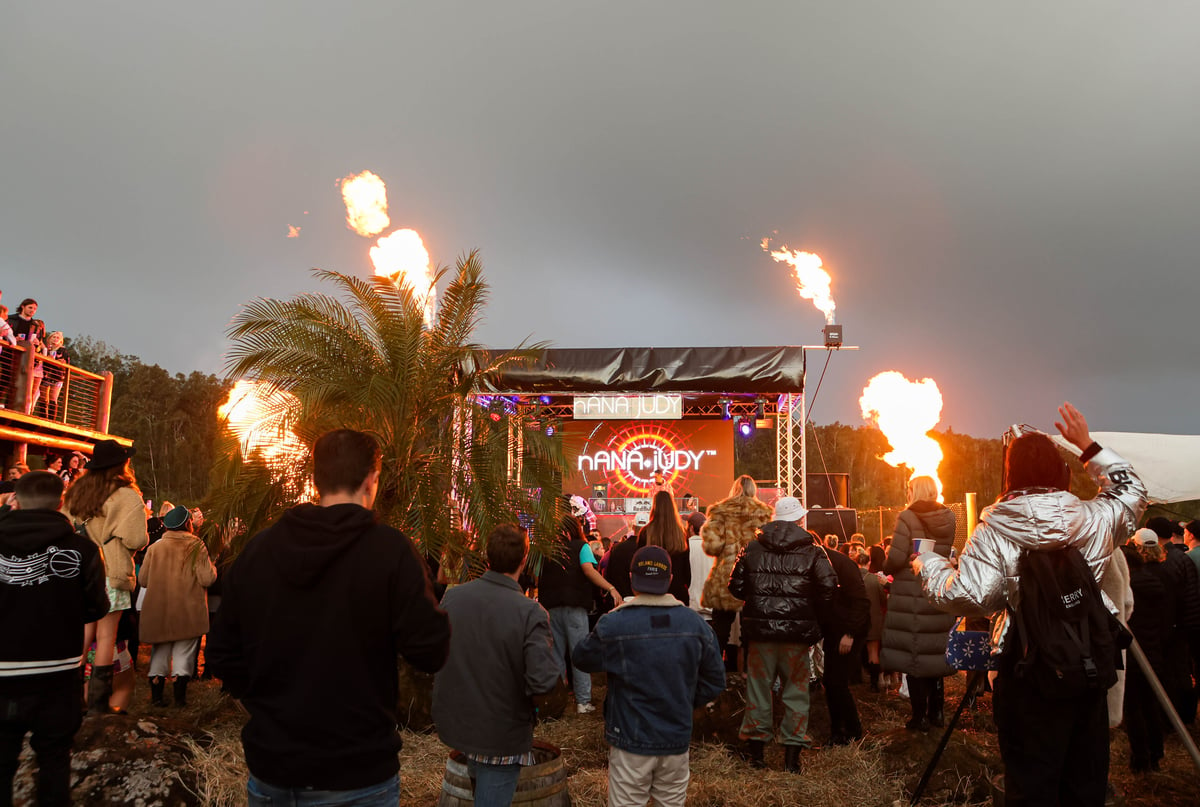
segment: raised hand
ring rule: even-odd
[[[1081,450],[1085,450],[1092,442],[1085,417],[1069,402],[1065,402],[1058,410],[1062,422],[1055,421],[1055,425],[1066,440]]]

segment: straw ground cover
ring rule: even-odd
[[[771,770],[755,771],[743,762],[729,743],[704,742],[693,744],[688,804],[697,807],[781,807],[795,805],[849,807],[853,805],[892,807],[898,800],[905,805],[939,739],[938,734],[916,735],[903,729],[909,705],[893,691],[875,694],[862,685],[854,689],[868,736],[860,744],[811,750],[802,755],[803,775],[783,774],[781,750],[769,746],[767,758]],[[198,802],[210,805],[245,805],[245,769],[238,734],[245,715],[235,702],[219,694],[215,685],[201,684],[184,716],[191,716],[211,734],[211,742],[191,744]],[[921,803],[930,807],[991,804],[989,778],[1000,771],[989,696],[982,696],[977,707],[966,712]],[[562,719],[540,723],[536,735],[561,748],[574,807],[601,807],[606,803],[607,777],[603,722],[599,714],[579,716],[572,712]],[[1169,738],[1162,773],[1136,777],[1128,772],[1128,746],[1121,731],[1112,733],[1112,780],[1130,807],[1191,807],[1200,802],[1200,779],[1177,738]],[[434,734],[406,731],[401,755],[402,807],[429,807],[438,803],[447,751]],[[812,705],[812,734],[819,745],[828,737],[828,720],[822,696],[815,694]],[[948,706],[956,705],[962,691],[962,675],[948,680]],[[605,688],[597,676],[596,701],[600,702]]]

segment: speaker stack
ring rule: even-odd
[[[849,475],[845,473],[814,474],[806,474],[806,486],[807,502],[810,507],[806,522],[808,529],[822,538],[829,534],[837,535],[840,543],[848,543],[851,535],[858,532],[857,512],[850,508]]]

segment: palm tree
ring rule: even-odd
[[[488,293],[477,252],[459,259],[432,324],[425,326],[421,302],[408,287],[378,276],[366,280],[331,271],[313,270],[316,277],[333,285],[341,295],[301,294],[289,300],[257,299],[247,304],[231,325],[228,369],[233,377],[254,379],[288,394],[271,414],[282,429],[290,429],[306,447],[331,428],[353,428],[374,434],[384,450],[381,483],[375,507],[380,519],[412,536],[426,555],[439,556],[444,549],[464,550],[464,524],[483,539],[497,523],[522,521],[530,527],[536,549],[548,551],[562,504],[557,496],[540,494],[556,489],[563,462],[561,442],[544,434],[530,414],[499,398],[482,407],[468,397],[483,375],[539,356],[540,344],[492,354],[469,341],[481,318]],[[257,453],[245,457],[235,439],[228,438],[214,472],[215,491],[208,504],[217,525],[239,522],[249,536],[303,497],[308,470],[300,460],[284,463]],[[519,459],[519,480],[512,469],[514,456]],[[436,273],[435,284],[451,270],[443,268]],[[483,550],[482,540],[472,548],[476,554]]]

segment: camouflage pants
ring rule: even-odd
[[[762,642],[750,642],[746,670],[746,707],[739,735],[742,739],[768,741],[773,738],[772,686],[777,677],[781,679],[784,714],[779,730],[778,742],[784,745],[810,747],[813,741],[807,732],[809,715],[809,679],[810,675],[809,646],[801,644]]]

